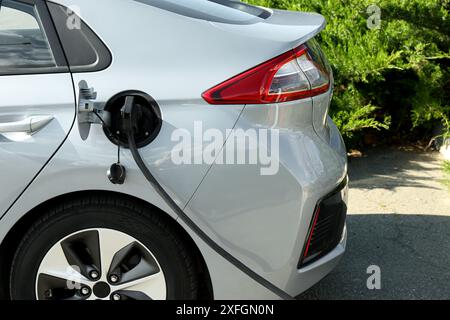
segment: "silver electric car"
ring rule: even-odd
[[[328,114],[333,88],[332,70],[316,39],[326,23],[320,14],[274,10],[229,0],[1,0],[0,7],[0,284],[2,299],[41,300],[249,299],[291,299],[315,284],[334,268],[345,251],[346,239],[347,164],[345,147],[340,134]]]

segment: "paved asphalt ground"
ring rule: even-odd
[[[339,266],[328,277],[297,298],[304,299],[450,299],[450,190],[442,184],[441,158],[438,153],[409,152],[390,149],[370,151],[364,158],[354,158],[350,160],[349,171],[351,182],[348,223],[348,240],[347,251]],[[368,290],[366,284],[368,276],[366,268],[371,265],[378,265],[381,270],[381,290]]]

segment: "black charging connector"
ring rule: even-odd
[[[138,129],[138,121],[139,117],[137,109],[137,107],[134,102],[136,97],[132,96],[126,96],[125,101],[125,103],[121,110],[122,121],[121,125],[123,132],[127,134],[127,135],[131,134],[135,135],[134,134]]]

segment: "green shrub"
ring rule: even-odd
[[[450,174],[450,161],[444,161],[443,169],[446,174]]]
[[[450,50],[450,29],[449,0],[264,0],[246,0],[250,3],[267,7],[303,11],[312,11],[320,13],[327,19],[328,25],[318,38],[333,67],[336,82],[335,97],[331,111],[332,116],[345,137],[350,144],[358,143],[362,134],[368,131],[380,131],[379,134],[388,137],[397,136],[414,138],[414,134],[431,135],[432,130],[440,121],[450,133]],[[371,17],[366,8],[373,4],[377,5],[381,10],[381,26],[376,29],[368,28],[367,20]]]

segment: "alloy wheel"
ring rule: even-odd
[[[167,286],[163,270],[155,257],[149,249],[136,239],[122,232],[116,230],[99,228],[82,230],[68,236],[54,244],[45,255],[40,264],[36,278],[36,297],[40,300],[164,300],[167,296]]]

